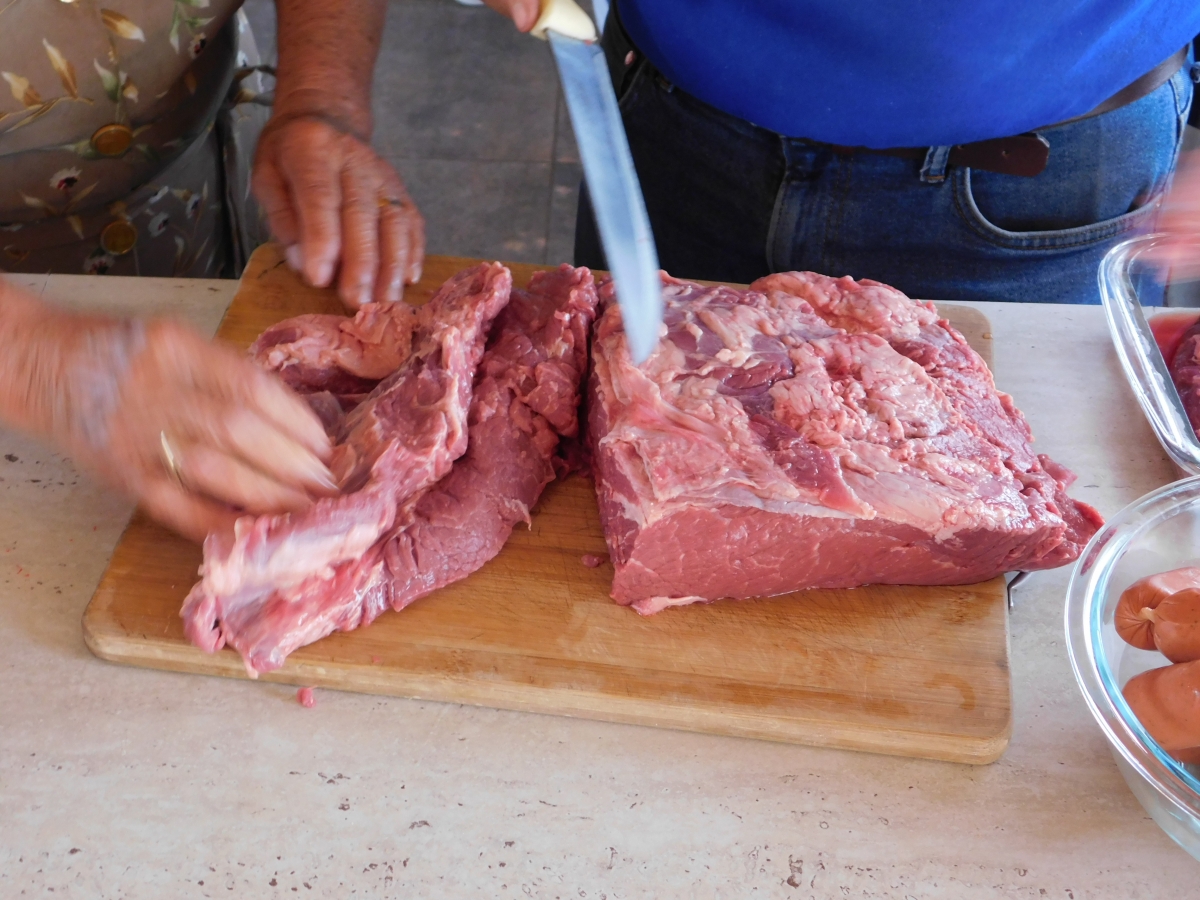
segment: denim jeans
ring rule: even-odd
[[[1098,304],[1097,269],[1102,257],[1117,241],[1153,227],[1154,214],[1176,164],[1192,95],[1191,66],[1186,66],[1153,93],[1113,112],[1039,131],[1050,143],[1049,163],[1039,176],[1024,177],[944,165],[948,148],[931,148],[925,161],[865,153],[841,153],[827,145],[781,136],[715,109],[670,84],[642,57],[628,69],[610,53],[610,66],[619,89],[622,114],[651,221],[662,268],[679,277],[745,283],[774,271],[802,270],[880,280],[917,298]],[[575,246],[575,264],[606,268],[585,188],[580,197]]]

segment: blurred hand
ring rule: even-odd
[[[485,4],[500,13],[513,20],[518,30],[523,33],[528,32],[536,22],[540,13],[540,0],[484,0]]]
[[[1163,202],[1158,221],[1158,230],[1168,235],[1167,239],[1156,246],[1148,257],[1169,268],[1171,277],[1182,280],[1200,278],[1200,150],[1181,155],[1171,188]]]
[[[300,116],[271,119],[259,140],[253,174],[253,188],[268,217],[274,235],[286,245],[289,264],[315,286],[324,287],[336,282],[340,298],[352,310],[372,301],[395,301],[401,299],[404,284],[420,280],[425,248],[424,221],[395,170],[364,141],[319,116]]]
[[[145,323],[80,322],[76,317],[60,316],[41,356],[59,356],[57,365],[34,365],[24,378],[33,385],[41,377],[52,381],[29,392],[53,406],[41,419],[49,422],[51,434],[78,462],[129,492],[151,516],[189,538],[201,541],[211,532],[229,528],[240,514],[296,511],[310,506],[312,497],[338,493],[325,463],[332,448],[319,420],[304,401],[233,349],[208,342],[189,329],[167,320]]]

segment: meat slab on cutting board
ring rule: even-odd
[[[399,609],[433,590],[473,572],[500,550],[516,522],[529,520],[529,511],[554,475],[553,459],[561,437],[576,438],[580,387],[587,360],[587,338],[598,301],[590,271],[568,267],[534,276],[528,291],[511,291],[511,272],[496,262],[458,273],[420,310],[366,307],[353,320],[335,316],[301,316],[268,329],[250,350],[253,357],[310,398],[336,442],[332,467],[343,493],[301,514],[242,518],[234,535],[209,536],[200,580],[182,609],[187,636],[210,653],[227,644],[239,651],[250,675],[278,669],[291,651],[337,630],[346,631],[368,624],[387,608]],[[386,375],[364,399],[360,393]]]
[[[589,430],[601,517],[615,569],[612,597],[644,614],[695,601],[766,596],[807,588],[837,588],[873,584],[964,584],[983,581],[1007,571],[1055,567],[1075,559],[1101,522],[1098,512],[1067,497],[1070,472],[1032,450],[1030,429],[1007,395],[997,392],[984,362],[930,304],[916,302],[884,284],[788,272],[761,279],[745,291],[665,279],[665,338],[651,359],[638,369],[629,358],[611,282],[600,290],[606,310],[596,325],[589,393]]]

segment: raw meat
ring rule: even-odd
[[[529,521],[529,511],[554,475],[555,452],[560,439],[577,437],[580,386],[587,363],[587,339],[598,301],[590,271],[563,266],[555,272],[535,274],[528,291],[513,291],[510,303],[495,321],[470,404],[467,452],[436,485],[401,504],[389,532],[356,557],[273,593],[260,602],[231,607],[220,624],[221,634],[242,653],[248,672],[276,670],[291,651],[337,630],[347,631],[369,623],[388,607],[399,610],[416,599],[473,572],[499,552],[516,522]],[[361,422],[365,414],[355,413],[350,418]]]
[[[747,291],[695,285],[664,276],[665,339],[640,370],[630,362],[610,282],[600,290],[607,307],[595,330],[589,397],[589,428],[602,522],[615,571],[612,597],[644,614],[694,601],[772,595],[804,588],[842,588],[874,583],[947,584],[979,582],[1006,571],[1055,567],[1075,558],[1102,521],[1093,509],[1066,496],[1071,473],[1031,449],[1029,428],[1009,397],[997,392],[984,362],[932,307],[875,282],[790,272],[761,279]]]
[[[1167,356],[1171,375],[1193,430],[1200,434],[1200,320],[1196,322],[1184,332],[1172,356]]]
[[[404,303],[371,303],[363,306],[353,318],[336,315],[304,315],[279,323],[263,332],[250,348],[251,357],[265,369],[277,372],[287,384],[303,394],[326,391],[336,395],[367,394],[380,381],[398,369],[410,353],[418,316],[414,308]]]
[[[258,614],[257,607],[277,592],[301,586],[310,579],[339,581],[338,564],[369,557],[368,551],[394,525],[397,509],[414,495],[445,476],[467,445],[467,417],[475,371],[482,357],[490,323],[510,299],[511,273],[500,264],[484,265],[456,274],[418,314],[418,326],[409,357],[346,418],[331,466],[344,494],[320,501],[302,514],[240,518],[233,534],[211,534],[205,543],[202,579],[189,594],[182,611],[188,637],[200,648],[213,651],[228,642],[242,651],[236,623]]]
[[[563,266],[555,273],[539,273],[531,280],[529,294],[514,290],[514,298],[497,323],[496,336],[485,357],[472,408],[468,451],[445,479],[422,497],[400,521],[384,547],[384,557],[391,586],[391,607],[397,609],[477,570],[500,551],[517,522],[530,523],[529,512],[555,474],[555,453],[561,439],[577,438],[581,386],[588,359],[588,335],[599,302],[590,271]]]

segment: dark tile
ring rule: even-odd
[[[547,210],[551,165],[546,163],[487,162],[409,159],[393,161],[426,219],[428,252],[432,254],[457,255],[525,262],[540,263],[545,259]]]
[[[553,151],[557,75],[546,43],[518,33],[510,21],[484,7],[470,7],[446,0],[392,0],[375,77],[376,147],[392,158],[550,162]]]
[[[573,263],[573,254],[576,214],[582,170],[578,163],[560,162],[554,164],[549,210],[545,263],[555,265],[564,262]]]

